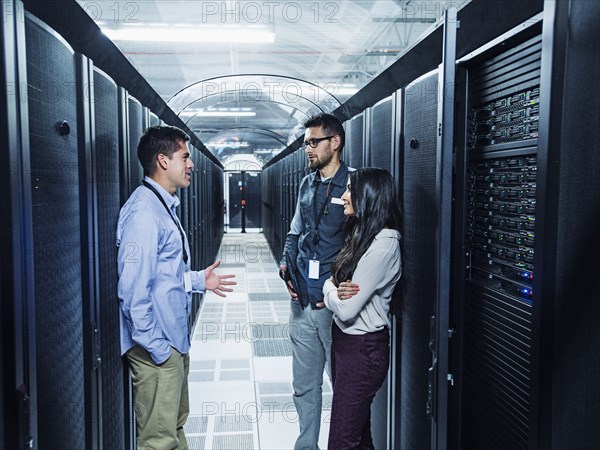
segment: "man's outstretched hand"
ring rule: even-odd
[[[205,285],[206,289],[212,291],[217,295],[222,297],[226,297],[225,292],[231,292],[234,290],[226,286],[236,285],[237,283],[234,281],[229,281],[227,280],[236,276],[233,274],[218,275],[213,271],[220,265],[221,261],[219,260],[214,263],[205,269]]]

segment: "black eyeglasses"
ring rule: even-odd
[[[312,148],[316,148],[321,141],[328,140],[336,136],[334,135],[330,135],[332,136],[328,136],[319,138],[313,138],[303,142],[302,147],[303,148],[307,148],[305,147],[309,146]]]

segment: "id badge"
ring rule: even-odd
[[[312,279],[319,279],[319,270],[320,264],[318,260],[311,260],[313,259],[309,260],[309,278]]]
[[[186,292],[191,292],[192,290],[192,285],[191,272],[185,272],[184,275],[184,288]]]

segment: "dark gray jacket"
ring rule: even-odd
[[[342,244],[342,228],[345,217],[340,199],[346,189],[349,169],[342,160],[340,167],[332,179],[322,182],[318,170],[304,177],[301,181],[296,209],[285,244],[284,253],[296,258],[297,278],[299,285],[299,297],[303,307],[323,301],[323,284],[331,275],[331,263],[341,248]],[[320,262],[319,280],[308,278],[309,259],[316,259]],[[321,217],[318,228],[318,240],[317,237],[316,222],[322,210],[325,201],[327,201],[327,207]],[[317,196],[316,209],[312,202],[316,192]],[[280,264],[288,265],[285,256]]]

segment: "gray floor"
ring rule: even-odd
[[[291,449],[298,432],[298,417],[292,400],[291,350],[288,327],[289,297],[283,283],[278,276],[278,267],[262,234],[257,233],[235,234],[225,234],[219,257],[222,261],[218,273],[234,273],[238,284],[234,292],[224,299],[211,293],[205,297],[192,338],[190,377],[189,375],[191,412],[185,428],[190,450],[211,449]],[[325,374],[324,407],[319,447],[326,449],[331,396],[331,387]]]

